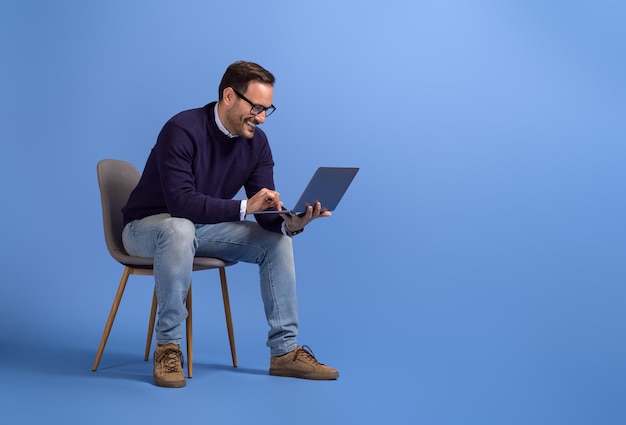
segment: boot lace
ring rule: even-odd
[[[163,367],[164,371],[169,372],[179,372],[180,368],[184,367],[184,357],[181,351],[177,349],[173,348],[169,348],[164,350],[158,355],[157,360]]]
[[[294,362],[297,361],[299,356],[303,356],[304,357],[303,361],[319,365],[323,365],[325,364],[319,362],[316,358],[312,350],[309,346],[305,345],[301,346],[303,347],[298,347],[293,359]]]

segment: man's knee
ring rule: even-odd
[[[197,246],[195,231],[195,225],[190,220],[183,218],[171,217],[164,220],[162,229],[160,233],[159,238],[164,242],[185,246],[189,244],[193,244],[194,248]]]

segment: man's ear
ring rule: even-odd
[[[223,92],[223,99],[222,99],[225,105],[229,107],[236,101],[237,97],[232,88],[233,87],[226,87]]]

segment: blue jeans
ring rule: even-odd
[[[158,319],[156,326],[156,338],[158,344],[173,343],[180,344],[182,337],[181,323],[188,317],[185,302],[191,279],[194,256],[216,257],[228,261],[255,263],[259,265],[261,291],[266,317],[270,328],[267,343],[272,355],[281,355],[294,350],[297,344],[298,318],[293,250],[291,238],[281,234],[268,231],[251,221],[227,222],[214,224],[194,225],[190,220],[172,217],[168,214],[158,214],[130,222],[124,228],[122,237],[124,246],[128,253],[134,256],[154,258],[155,286],[159,308]]]

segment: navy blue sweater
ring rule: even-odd
[[[125,224],[133,220],[160,213],[168,213],[175,217],[187,218],[198,225],[240,220],[240,201],[232,199],[243,186],[248,198],[264,187],[274,191],[273,168],[274,164],[270,148],[265,133],[257,126],[252,140],[242,137],[230,138],[219,130],[215,121],[214,113],[215,101],[203,107],[182,112],[170,119],[164,126],[149,156],[139,183],[130,196],[126,206],[122,209]],[[256,217],[259,224],[269,230],[279,232],[282,221],[278,215],[271,214]]]

